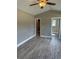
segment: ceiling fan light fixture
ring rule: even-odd
[[[38,6],[42,9],[47,5],[56,5],[56,3],[48,2],[48,0],[36,0],[39,2],[37,3],[32,4],[29,6],[40,5]]]
[[[39,5],[41,9],[45,7],[46,5],[46,0],[40,0],[39,3]]]
[[[39,4],[40,7],[45,7],[46,5],[46,3],[42,2],[40,3]]]

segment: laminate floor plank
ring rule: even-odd
[[[27,42],[22,46],[17,49],[17,59],[61,59],[61,41],[55,37],[50,38],[46,38],[36,37],[32,39],[28,42]]]

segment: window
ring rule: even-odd
[[[52,26],[56,26],[56,20],[52,20]]]

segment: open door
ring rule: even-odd
[[[37,19],[36,22],[36,36],[40,36],[40,19]]]

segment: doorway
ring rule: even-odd
[[[40,36],[40,19],[36,19],[36,36]]]
[[[55,17],[51,18],[51,34],[52,36],[56,36],[57,38],[61,39],[61,26],[60,28],[61,17]]]

